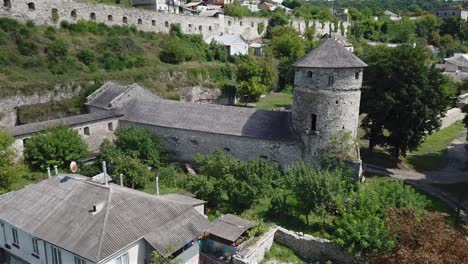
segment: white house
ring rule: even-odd
[[[223,35],[219,36],[212,36],[204,40],[207,44],[214,43],[220,44],[225,46],[229,55],[248,55],[248,50],[249,46],[248,44],[242,36],[238,35]]]
[[[0,263],[2,255],[7,258],[7,263],[58,264],[150,264],[151,253],[155,250],[164,256],[173,256],[181,263],[194,264],[199,262],[198,238],[211,226],[206,217],[194,209],[194,205],[199,203],[189,199],[187,204],[179,197],[175,197],[177,201],[173,201],[172,197],[163,197],[151,195],[111,183],[103,184],[95,182],[84,176],[62,174],[13,192],[0,195]]]

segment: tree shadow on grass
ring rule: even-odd
[[[393,157],[389,154],[385,152],[382,150],[377,149],[372,152],[367,148],[360,148],[361,156],[363,162],[370,164],[381,166],[387,168],[398,168],[399,160]]]
[[[446,151],[444,151],[444,152],[436,154],[430,153],[431,154],[415,155],[409,155],[406,159],[407,163],[411,165],[413,169],[419,172],[430,171],[435,171],[443,169],[447,166],[448,162],[448,160],[446,156]]]

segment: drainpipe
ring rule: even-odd
[[[102,162],[102,166],[104,177],[104,179],[106,187],[108,187],[107,174],[106,162],[104,161]]]

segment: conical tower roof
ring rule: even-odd
[[[323,42],[316,48],[311,51],[292,65],[295,67],[318,68],[362,68],[368,65],[360,59],[351,52],[331,38],[329,38]]]

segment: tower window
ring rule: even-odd
[[[311,117],[311,130],[312,132],[317,130],[316,124],[317,122],[317,116],[316,114],[312,114]]]
[[[108,130],[110,131],[114,131],[113,123],[111,122],[109,122],[108,125]]]
[[[96,20],[96,15],[94,12],[90,14],[90,19],[92,20]]]
[[[113,16],[112,15],[108,15],[108,21],[113,21]]]
[[[138,19],[137,23],[140,25],[142,25],[143,21],[142,23],[142,19]]]
[[[165,27],[169,27],[169,22],[167,21],[165,21]]]
[[[84,130],[84,134],[89,136],[90,134],[90,128],[89,127],[85,127]]]
[[[331,75],[330,74],[328,84],[329,86],[333,86],[334,84],[334,77],[335,76]]]
[[[72,10],[74,11],[71,11],[71,16],[73,20],[76,20],[77,18],[77,14],[76,10]]]
[[[308,71],[308,75],[307,73],[308,78],[312,78],[313,76],[313,72],[312,71]]]
[[[5,9],[10,9],[11,7],[11,0],[4,0],[3,3],[4,3],[3,6]]]
[[[29,4],[28,2],[28,7],[29,11],[34,11],[35,9],[35,3],[31,2]]]
[[[202,26],[200,24],[199,29],[201,32],[202,30]]]
[[[128,22],[128,18],[127,17],[123,17],[122,22],[125,24],[129,23]]]
[[[152,26],[156,26],[156,21],[154,20],[152,20]]]
[[[358,73],[357,71],[355,74],[355,79],[359,79],[360,75],[359,71]]]

